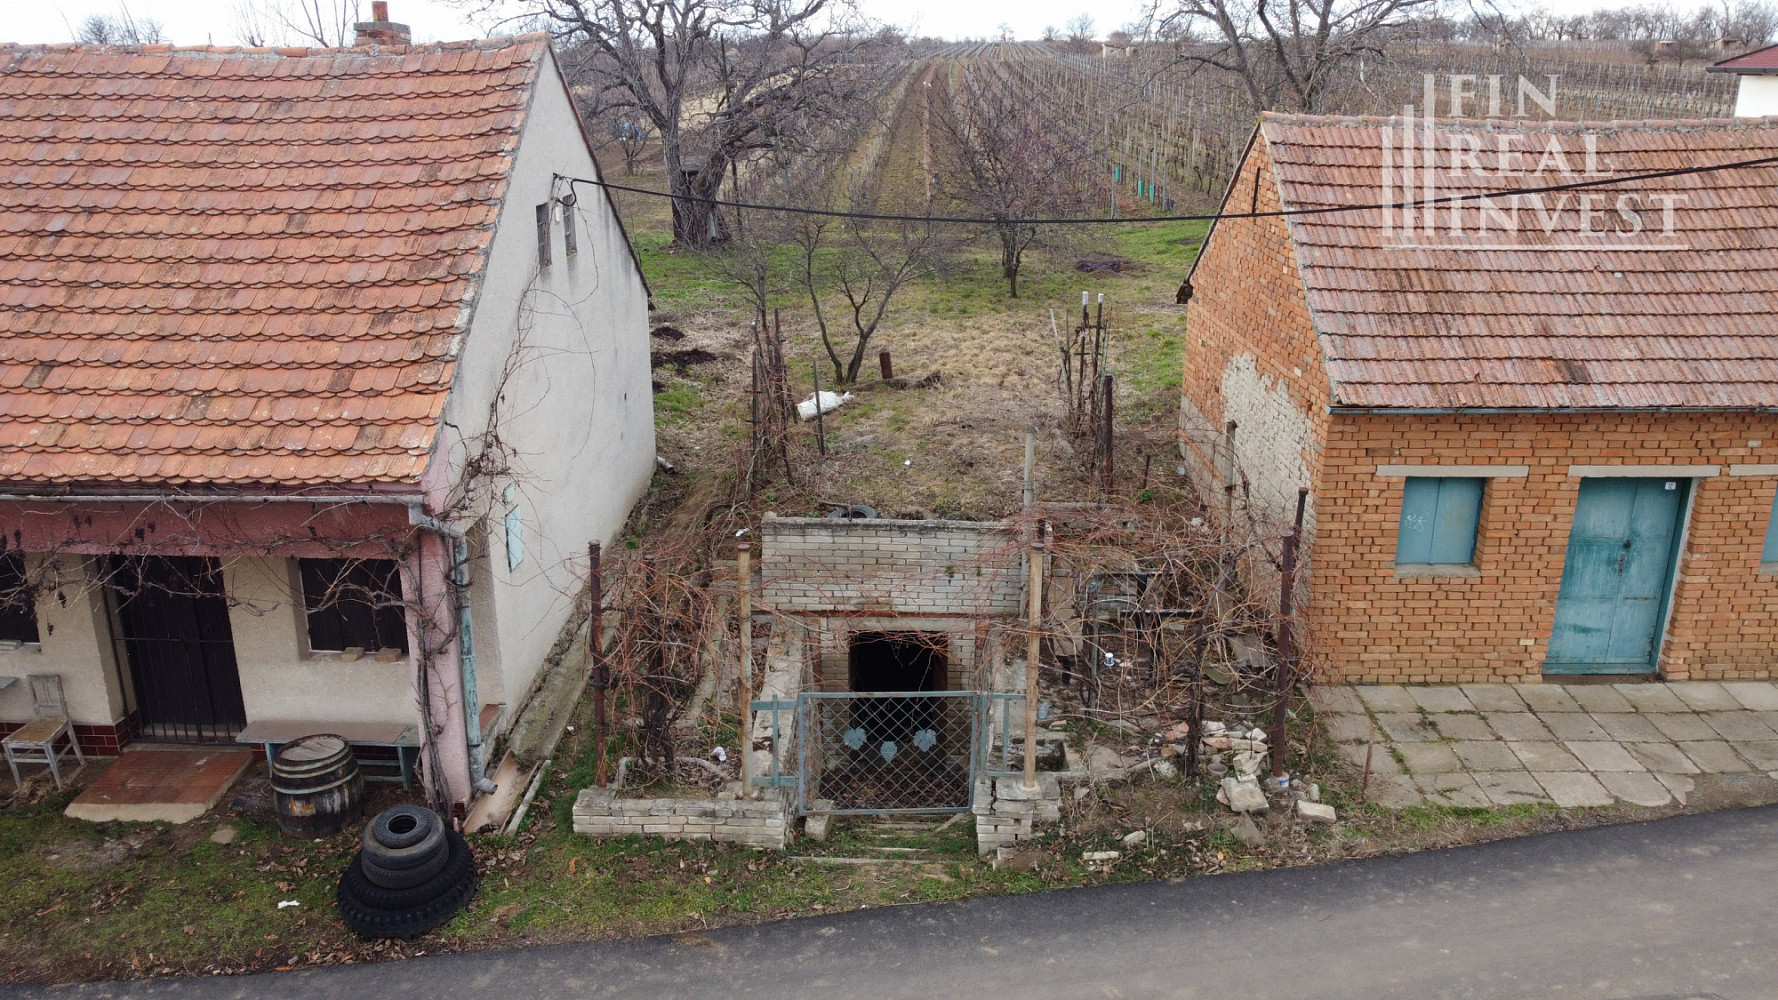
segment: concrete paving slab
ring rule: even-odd
[[[1415,712],[1419,706],[1403,685],[1362,685],[1353,687],[1354,692],[1364,705],[1375,712],[1388,713]]]
[[[1695,783],[1693,778],[1685,774],[1672,774],[1658,773],[1654,776],[1669,790],[1680,805],[1684,805],[1689,797],[1695,789]]]
[[[1415,743],[1436,740],[1438,735],[1426,723],[1424,717],[1417,713],[1379,713],[1376,720],[1391,740],[1401,743]]]
[[[1431,713],[1450,712],[1469,712],[1476,710],[1459,688],[1446,686],[1412,686],[1407,689],[1419,707]]]
[[[1646,769],[1638,762],[1619,743],[1607,741],[1569,741],[1563,745],[1592,772],[1640,772]]]
[[[1671,793],[1654,775],[1643,773],[1599,773],[1595,776],[1610,794],[1620,800],[1641,806],[1653,808],[1667,805],[1672,799]]]
[[[1723,688],[1745,708],[1754,711],[1769,712],[1778,711],[1778,685],[1770,682],[1721,682]]]
[[[1778,731],[1778,711],[1759,711],[1754,713],[1758,719],[1774,731]]]
[[[1734,747],[1738,754],[1748,761],[1758,770],[1771,771],[1778,768],[1778,741],[1751,741],[1735,743]]]
[[[1565,741],[1571,740],[1596,741],[1609,739],[1609,734],[1587,713],[1550,713],[1539,716],[1557,739]]]
[[[1594,713],[1622,713],[1635,711],[1632,704],[1611,685],[1575,685],[1567,688],[1569,695],[1586,711]]]
[[[1505,684],[1469,684],[1460,686],[1465,695],[1478,711],[1487,713],[1500,712],[1525,712],[1527,708],[1515,685]]]
[[[1682,775],[1699,773],[1699,768],[1672,743],[1665,742],[1631,743],[1623,744],[1627,752],[1650,771]]]
[[[1536,715],[1528,712],[1499,712],[1489,714],[1487,721],[1490,727],[1500,739],[1511,741],[1553,742],[1555,737]]]
[[[1412,780],[1404,775],[1381,775],[1373,773],[1365,790],[1364,800],[1389,809],[1400,809],[1419,804],[1422,800],[1422,795]]]
[[[1660,742],[1667,739],[1650,720],[1638,713],[1602,713],[1593,715],[1594,721],[1614,740],[1621,742]]]
[[[1501,807],[1527,803],[1549,802],[1549,797],[1533,775],[1523,770],[1510,771],[1478,771],[1473,775],[1479,787],[1494,805]]]
[[[1705,773],[1742,773],[1751,770],[1748,764],[1739,757],[1727,742],[1719,741],[1691,741],[1678,743],[1679,748]]]
[[[1565,808],[1580,808],[1608,806],[1614,801],[1612,796],[1594,776],[1584,773],[1550,772],[1535,775],[1540,784],[1558,806]]]
[[[1611,686],[1640,712],[1687,712],[1690,708],[1664,684],[1642,683],[1619,683]]]
[[[1525,685],[1519,693],[1532,711],[1540,713],[1575,712],[1581,711],[1580,707],[1563,686],[1551,684]]]
[[[1695,711],[1728,711],[1742,708],[1741,704],[1719,682],[1701,681],[1686,681],[1682,682],[1671,682],[1668,686],[1676,695]]]
[[[1449,746],[1468,770],[1475,771],[1503,771],[1524,770],[1524,765],[1505,743],[1492,739],[1484,740],[1452,742]]]
[[[1416,777],[1415,781],[1428,802],[1441,805],[1466,808],[1488,808],[1492,806],[1492,802],[1479,786],[1475,778],[1465,773],[1448,773]]]
[[[1751,711],[1699,712],[1702,718],[1723,738],[1730,741],[1762,741],[1778,739],[1778,735]]]
[[[1363,714],[1365,710],[1363,703],[1350,685],[1329,684],[1310,687],[1309,699],[1319,713],[1355,714]]]
[[[1380,734],[1367,715],[1327,714],[1319,717],[1325,725],[1329,736],[1337,742],[1361,742],[1374,741],[1380,738]]]
[[[1380,741],[1370,746],[1363,744],[1343,744],[1338,747],[1340,754],[1347,760],[1362,774],[1368,762],[1371,775],[1386,774],[1401,774],[1401,766],[1392,754],[1388,745]]]
[[[1508,746],[1527,768],[1533,772],[1584,771],[1583,765],[1559,743],[1547,742],[1508,742]]]
[[[1494,732],[1480,715],[1472,713],[1453,713],[1431,715],[1431,722],[1440,735],[1448,739],[1461,740],[1493,740],[1497,738]]]
[[[1463,771],[1463,765],[1449,745],[1437,742],[1403,744],[1398,747],[1407,771],[1415,776]]]
[[[1687,740],[1708,740],[1721,737],[1705,720],[1694,714],[1674,713],[1655,713],[1646,716],[1668,740],[1676,741]]]

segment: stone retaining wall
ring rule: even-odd
[[[1017,841],[1033,839],[1040,825],[1057,823],[1060,818],[1060,785],[1055,773],[1039,772],[1036,789],[1025,788],[1022,777],[985,778],[977,780],[973,807],[979,854],[989,855],[999,848],[1014,846]]]
[[[655,836],[677,840],[715,840],[765,849],[782,850],[788,843],[792,818],[781,796],[773,796],[759,800],[696,798],[618,798],[611,789],[592,787],[581,791],[572,810],[574,832],[596,837]]]

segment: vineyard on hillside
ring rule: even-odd
[[[908,210],[942,206],[946,151],[936,148],[931,128],[934,103],[1015,100],[1041,122],[1050,142],[1071,148],[1069,176],[1081,214],[1162,214],[1200,206],[1221,191],[1251,133],[1256,113],[1235,75],[1191,63],[1170,47],[1137,48],[1117,59],[1073,52],[1049,43],[956,44],[893,64],[879,105],[844,128],[858,141],[850,156],[828,160],[825,169],[842,168],[848,184],[871,186],[876,200]],[[1518,112],[1520,79],[1536,90],[1524,100],[1527,115],[1589,121],[1722,117],[1733,107],[1734,77],[1703,72],[1698,63],[1651,62],[1621,47],[1569,43],[1503,50],[1473,44],[1417,42],[1393,46],[1387,59],[1355,64],[1337,82],[1329,114],[1388,115],[1423,106],[1426,76],[1439,80],[1438,113],[1448,113],[1447,77],[1461,73],[1478,79],[1469,114],[1485,113],[1488,76],[1503,78],[1503,114]],[[1539,104],[1545,99],[1555,102],[1551,113]]]

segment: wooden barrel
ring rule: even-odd
[[[361,820],[364,812],[363,779],[350,746],[344,737],[332,734],[318,734],[302,737],[284,745],[270,762],[271,782],[279,825],[285,834],[309,837],[332,835],[341,831],[347,823]]]

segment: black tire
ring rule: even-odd
[[[366,828],[363,835],[366,843],[372,840],[386,848],[397,849],[413,846],[427,837],[441,822],[437,814],[428,808],[406,805],[400,805],[385,810],[377,815]]]
[[[402,890],[421,886],[431,881],[450,865],[452,853],[448,848],[435,853],[431,859],[416,867],[403,869],[386,869],[379,866],[361,851],[357,860],[359,869],[369,883],[391,890]]]
[[[373,873],[380,871],[390,872],[417,868],[436,863],[436,856],[448,853],[445,823],[437,823],[417,842],[401,847],[389,847],[379,842],[374,835],[361,837],[361,855],[365,859],[367,870]],[[367,829],[367,834],[375,829],[374,821]]]
[[[356,858],[341,877],[340,892],[352,896],[361,903],[372,908],[390,910],[405,910],[414,908],[441,897],[466,876],[474,873],[474,859],[461,835],[452,834],[450,850],[446,854],[447,863],[430,879],[407,886],[385,886],[376,881],[363,867],[361,858]]]
[[[348,892],[342,891],[338,900],[343,921],[348,928],[361,937],[407,939],[418,937],[448,922],[465,906],[475,891],[476,881],[472,870],[466,877],[454,885],[441,897],[419,907],[407,910],[389,910],[367,906]]]

